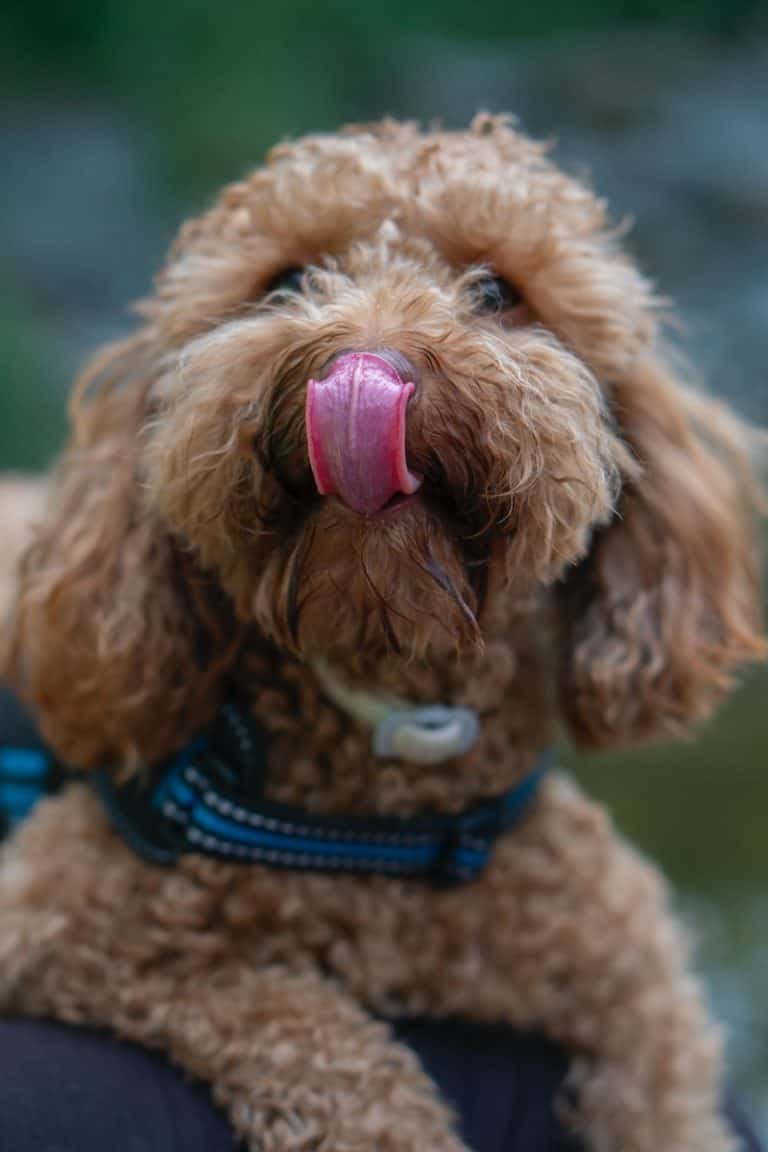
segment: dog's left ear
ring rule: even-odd
[[[589,746],[609,746],[680,734],[693,722],[704,719],[731,685],[731,673],[739,664],[764,657],[759,579],[758,486],[750,463],[749,431],[720,404],[692,394],[677,381],[661,356],[646,354],[611,391],[616,422],[641,467],[638,477],[628,482],[612,522],[596,536],[589,555],[566,580],[560,591],[561,662],[560,681],[562,708],[578,741]]]
[[[7,675],[33,709],[44,738],[63,760],[79,768],[139,766],[162,757],[183,743],[214,709],[227,654],[236,641],[214,583],[197,570],[191,558],[177,546],[147,502],[140,465],[142,439],[151,411],[155,359],[146,334],[142,333],[102,351],[81,378],[72,398],[72,440],[53,478],[46,516],[21,563],[17,600],[10,619]]]

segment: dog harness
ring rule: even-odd
[[[0,811],[8,828],[24,820],[37,801],[71,779],[89,779],[99,791],[114,827],[140,856],[156,864],[170,864],[186,853],[202,854],[224,860],[291,869],[424,878],[445,884],[469,881],[486,868],[496,839],[523,819],[551,762],[551,752],[544,752],[529,775],[505,793],[454,814],[432,812],[410,818],[327,815],[275,802],[264,795],[267,759],[267,735],[245,710],[230,702],[224,705],[210,729],[174,756],[144,774],[119,785],[107,771],[83,775],[59,764],[37,738],[27,720],[22,741],[0,747]],[[9,693],[2,691],[2,702],[7,713]]]

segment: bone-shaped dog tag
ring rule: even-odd
[[[381,759],[394,758],[425,765],[438,763],[461,755],[468,751],[476,741],[479,729],[478,715],[473,710],[465,708],[452,708],[440,705],[425,708],[395,709],[387,713],[376,725],[372,743],[374,754]]]

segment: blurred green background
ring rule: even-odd
[[[5,1],[0,24],[0,469],[42,468],[63,441],[65,389],[91,347],[127,329],[127,302],[144,292],[179,219],[207,204],[220,184],[256,164],[266,147],[282,137],[388,113],[460,125],[478,108],[514,111],[532,133],[559,139],[561,160],[574,171],[589,173],[612,203],[615,217],[636,221],[628,242],[685,318],[681,341],[709,388],[726,396],[751,418],[768,424],[768,23],[765,8],[752,0],[628,0],[624,4],[563,0],[516,6],[502,0],[470,5],[455,0],[372,3],[211,4],[210,0],[71,0]],[[731,1072],[768,1131],[768,771],[768,676],[758,671],[697,740],[683,746],[579,760],[565,753],[591,790],[609,801],[621,827],[664,866],[675,883],[681,910],[691,925],[711,995],[731,1030]]]

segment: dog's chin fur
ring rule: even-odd
[[[351,653],[364,653],[369,659],[394,654],[409,658],[433,659],[479,647],[483,641],[477,617],[481,601],[484,563],[482,557],[472,560],[467,540],[462,555],[462,541],[420,500],[365,524],[334,502],[325,502],[311,517],[292,545],[272,553],[255,587],[251,610],[258,625],[281,646],[308,655],[324,655],[343,660]]]

